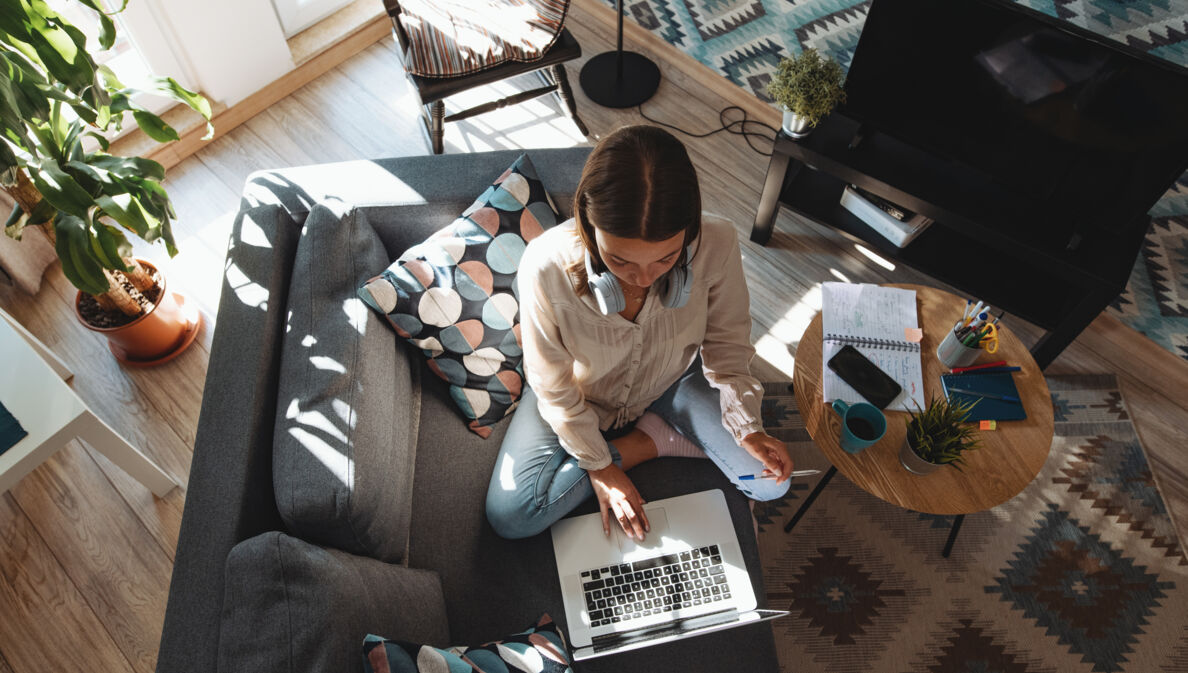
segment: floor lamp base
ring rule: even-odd
[[[660,79],[660,71],[655,63],[638,53],[627,51],[622,52],[623,64],[621,79],[617,77],[617,66],[618,52],[612,51],[593,56],[582,68],[579,79],[580,85],[587,97],[594,102],[605,107],[616,108],[624,108],[636,106],[652,97],[658,88]]]

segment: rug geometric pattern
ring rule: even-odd
[[[863,26],[870,0],[624,0],[624,12],[636,22],[767,102],[771,100],[764,88],[780,58],[798,53],[811,46],[848,69]],[[1188,66],[1188,5],[1170,0],[1015,0],[1020,4],[1173,63]],[[618,0],[602,0],[614,8]]]
[[[755,506],[768,607],[791,611],[791,616],[772,622],[783,672],[874,673],[938,673],[961,672],[1044,673],[1115,671],[1142,673],[1188,673],[1188,566],[1113,375],[1048,377],[1055,413],[1055,436],[1047,462],[1036,479],[1017,496],[990,511],[967,515],[949,559],[941,557],[951,519],[906,511],[863,492],[838,473],[788,535],[782,529],[816,482],[802,479],[780,500]],[[786,382],[765,384],[764,422],[769,431],[788,442],[797,467],[829,467],[805,430]]]
[[[780,59],[811,47],[833,58],[848,70],[864,24],[870,0],[623,0],[626,14],[647,29],[762,100],[770,102],[766,87]],[[1183,359],[1188,357],[1188,173],[1150,211],[1154,221],[1125,290],[1108,309],[1117,318]],[[1173,63],[1188,67],[1188,1],[1174,0],[1016,0],[1020,4],[1107,37]],[[602,0],[614,8],[617,0]]]

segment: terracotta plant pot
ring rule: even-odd
[[[904,442],[900,449],[899,456],[901,464],[910,472],[920,475],[926,475],[938,469],[941,465],[927,461],[922,458],[911,448],[909,439],[905,438]]]
[[[201,320],[200,313],[185,310],[183,297],[168,291],[164,276],[160,274],[161,298],[151,310],[125,325],[107,328],[96,327],[85,320],[80,312],[79,305],[85,294],[77,292],[75,306],[76,317],[87,329],[103,334],[107,337],[110,350],[123,363],[135,366],[150,366],[164,363],[174,358],[192,344],[200,326]],[[157,274],[156,266],[138,257],[137,261],[151,273]]]

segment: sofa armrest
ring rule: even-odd
[[[206,673],[215,669],[223,586],[223,569],[227,554],[239,541],[281,526],[272,488],[272,439],[276,413],[277,379],[289,284],[301,227],[284,207],[273,204],[243,210],[237,218],[230,238],[215,336],[213,340],[158,659],[157,670],[172,673],[190,671]]]
[[[363,671],[363,638],[369,634],[421,644],[446,646],[448,631],[440,582],[435,572],[411,569],[336,550],[318,547],[279,532],[269,532],[238,544],[226,559],[226,585],[219,654],[219,671],[240,671],[289,673],[333,671]]]

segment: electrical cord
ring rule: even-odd
[[[774,144],[778,130],[771,126],[761,121],[749,119],[746,110],[736,105],[727,106],[719,111],[720,128],[704,133],[694,133],[673,125],[649,117],[643,110],[642,103],[637,106],[639,114],[646,120],[652,123],[681,133],[694,138],[704,138],[725,131],[732,134],[742,136],[753,151],[768,158],[773,154],[769,151],[765,152],[753,144],[752,137],[757,137]],[[771,136],[755,131],[747,130],[747,123],[761,126],[771,132]],[[742,113],[742,118],[731,121],[727,121],[727,112],[734,110]]]

